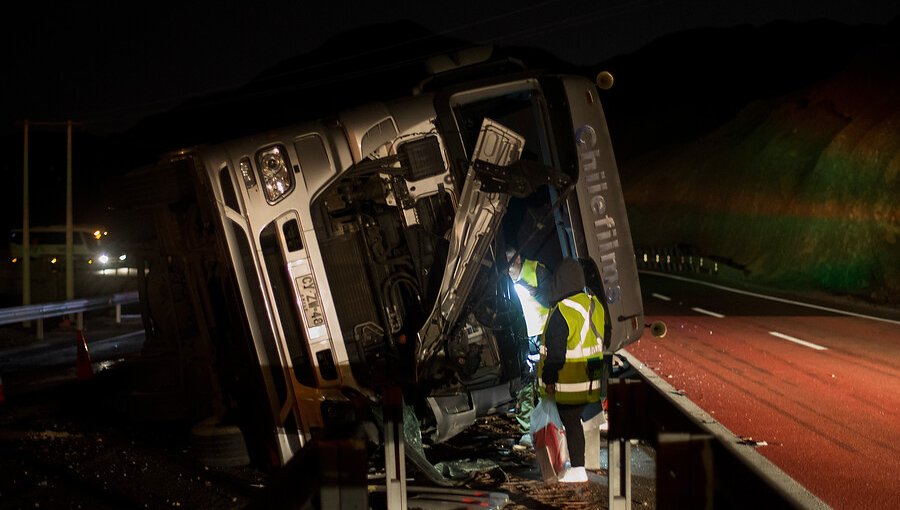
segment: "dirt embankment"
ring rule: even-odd
[[[867,40],[838,72],[804,87],[791,89],[774,97],[752,100],[727,122],[689,141],[663,146],[623,162],[621,168],[635,245],[652,246],[690,245],[699,252],[732,260],[744,268],[749,281],[792,290],[814,290],[863,298],[874,303],[896,306],[900,301],[900,260],[897,256],[900,240],[900,77],[896,64],[900,53],[897,37]]]

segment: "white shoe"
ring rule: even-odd
[[[566,470],[559,476],[558,481],[562,483],[574,483],[587,482],[588,478],[587,473],[584,467],[574,467]]]

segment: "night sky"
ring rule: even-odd
[[[667,0],[479,1],[462,0],[455,2],[352,3],[318,2],[188,3],[171,7],[157,3],[95,3],[31,2],[7,5],[0,27],[3,57],[7,72],[3,73],[4,97],[0,111],[0,144],[6,156],[0,161],[0,172],[8,177],[0,199],[0,228],[5,230],[22,224],[22,122],[77,121],[74,151],[75,223],[103,221],[102,200],[95,198],[105,181],[100,169],[122,171],[134,166],[133,162],[104,150],[105,139],[132,127],[143,119],[179,106],[195,97],[236,89],[277,64],[306,53],[349,30],[407,19],[439,35],[485,44],[538,47],[574,64],[588,66],[636,51],[662,36],[700,27],[759,26],[781,20],[800,22],[825,19],[853,25],[866,24],[885,25],[900,14],[897,1],[843,2],[762,0],[749,2]],[[65,224],[65,130],[60,128],[34,126],[30,134],[31,225]],[[378,47],[377,39],[359,49],[364,53]]]
[[[725,27],[746,24],[760,25],[776,20],[805,21],[822,18],[853,24],[885,24],[900,13],[900,4],[894,1],[720,1],[655,0],[501,1],[487,2],[464,0],[453,2],[380,2],[364,3],[279,1],[165,4],[122,2],[97,3],[21,2],[6,7],[0,34],[6,67],[0,136],[20,131],[21,120],[77,120],[83,128],[100,135],[125,129],[149,114],[166,110],[194,96],[238,87],[262,71],[287,58],[310,51],[344,30],[406,18],[435,32],[480,43],[537,46],[575,64],[591,64],[635,50],[661,36],[686,29],[708,26]]]

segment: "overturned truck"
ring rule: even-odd
[[[217,144],[199,146],[169,154],[158,163],[132,172],[120,186],[122,218],[132,218],[132,243],[142,254],[141,295],[147,339],[142,362],[145,383],[134,394],[132,410],[149,415],[215,416],[241,426],[252,456],[265,463],[284,465],[315,435],[365,426],[387,387],[398,387],[418,418],[424,441],[441,442],[514,399],[526,373],[527,336],[521,308],[507,272],[506,248],[511,247],[551,268],[565,257],[579,258],[590,274],[590,286],[605,299],[612,330],[605,349],[609,354],[640,338],[644,325],[637,273],[619,180],[596,83],[583,77],[532,71],[482,59],[473,66],[458,58],[438,61],[431,76],[405,97],[351,108],[323,118]]]

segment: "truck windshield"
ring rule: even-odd
[[[482,94],[474,94],[458,95],[453,98],[453,109],[467,154],[472,155],[484,117],[492,119],[521,135],[526,139],[521,159],[533,161],[552,166],[553,162],[544,120],[544,103],[540,92],[532,88],[527,88],[508,92],[502,92],[498,95],[486,97]]]

